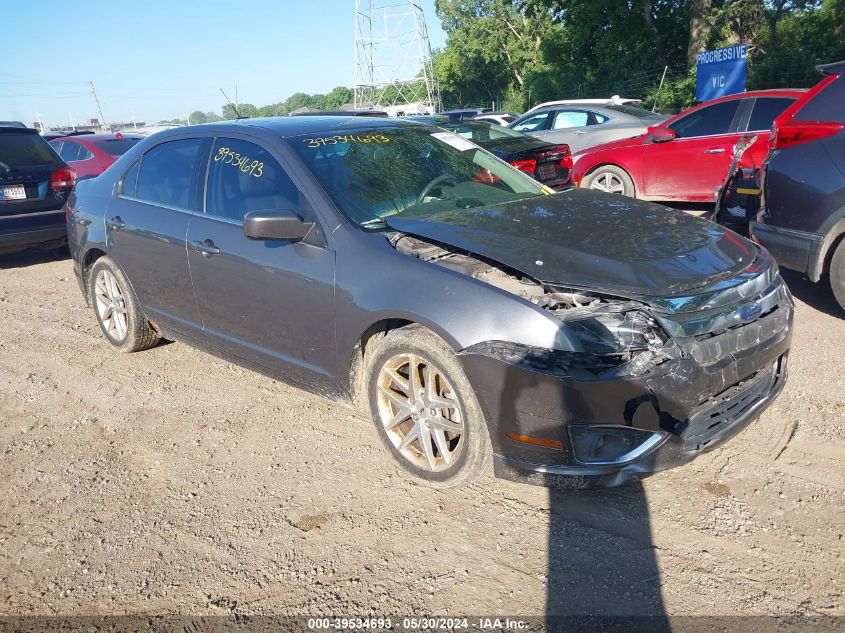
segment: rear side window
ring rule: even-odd
[[[698,137],[725,134],[733,131],[732,123],[740,103],[740,99],[733,99],[702,108],[678,120],[670,126],[676,133],[679,138]]]
[[[772,127],[774,119],[778,116],[796,100],[792,98],[780,97],[758,97],[755,102],[750,120],[747,129],[749,131],[764,131],[768,130]]]
[[[286,209],[300,211],[300,192],[283,168],[268,151],[254,143],[238,139],[221,137],[216,139],[212,152],[208,176],[206,212],[211,215],[241,222],[245,214],[251,211]]]
[[[143,156],[137,180],[135,197],[146,202],[188,210],[193,208],[192,182],[195,165],[202,138],[191,138],[165,142],[151,149]]]
[[[811,98],[809,102],[800,109],[795,118],[800,120],[811,121],[845,122],[845,85],[845,73],[838,76],[834,81],[826,86],[822,91]]]
[[[588,125],[589,115],[587,112],[581,111],[559,111],[555,113],[552,125],[552,129],[564,129],[576,127],[582,127]]]
[[[79,160],[79,156],[81,147],[77,143],[66,141],[62,145],[59,154],[62,159],[67,162]]]
[[[46,165],[58,162],[58,156],[46,141],[36,133],[2,132],[0,136],[0,162],[10,167]]]
[[[135,161],[131,168],[128,170],[122,179],[121,192],[124,195],[132,197],[136,197],[136,188],[137,178],[141,161],[140,159]]]
[[[95,145],[100,149],[112,156],[119,156],[123,154],[141,140],[139,139],[108,139],[110,140],[96,141]]]

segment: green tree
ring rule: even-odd
[[[208,118],[205,112],[199,111],[193,111],[189,116],[190,122],[193,124],[200,124],[208,122]]]

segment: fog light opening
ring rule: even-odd
[[[625,464],[634,461],[643,456],[661,443],[666,436],[664,432],[654,432],[621,426],[585,425],[569,425],[569,431],[573,452],[576,460],[582,464],[597,465]]]

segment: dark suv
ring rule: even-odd
[[[15,127],[0,126],[0,254],[22,250],[33,245],[60,246],[66,242],[66,228],[63,208],[69,192],[75,184],[75,174],[40,135],[34,129]]]
[[[818,68],[826,77],[775,119],[770,138],[770,150],[764,165],[762,186],[763,198],[757,221],[751,223],[750,230],[755,241],[764,245],[773,253],[780,265],[805,274],[816,283],[825,273],[829,273],[831,287],[840,305],[845,308],[845,184],[845,60]]]
[[[792,327],[792,299],[769,252],[718,225],[654,204],[581,189],[554,192],[462,137],[421,123],[378,117],[312,117],[250,119],[160,132],[138,143],[97,178],[80,182],[68,203],[68,232],[75,273],[106,339],[118,350],[132,352],[151,347],[160,337],[175,338],[317,393],[353,403],[370,416],[390,455],[408,472],[437,487],[465,483],[485,473],[493,461],[499,475],[540,483],[566,477],[566,485],[617,484],[687,461],[727,440],[759,415],[784,387]]]

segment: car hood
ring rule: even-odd
[[[454,247],[491,260],[548,284],[596,290],[632,298],[662,296],[680,293],[732,276],[746,269],[756,258],[758,250],[754,244],[713,223],[654,204],[588,190],[572,189],[560,193],[492,206],[438,213],[423,220],[396,216],[385,218],[392,229]]]
[[[643,137],[647,132],[648,128],[646,127],[637,135],[622,139],[605,143],[587,148],[581,150],[573,153],[573,160],[576,161],[583,156],[606,150],[615,150],[635,146],[643,145]]]

